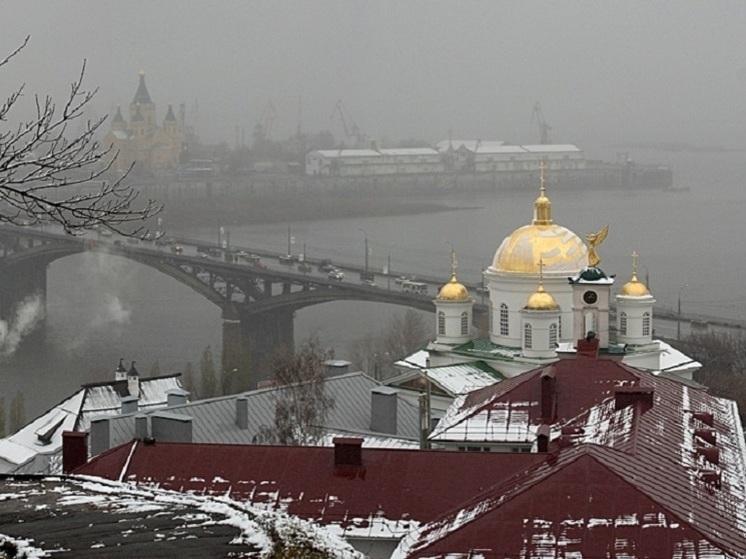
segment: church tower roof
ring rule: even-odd
[[[452,250],[451,255],[451,280],[441,288],[436,299],[441,300],[464,301],[469,299],[469,296],[467,288],[459,282],[456,276],[456,259],[455,250]]]
[[[148,92],[145,82],[145,73],[142,69],[139,74],[139,84],[135,96],[133,100],[133,104],[152,104],[152,101]]]
[[[169,103],[167,113],[165,117],[166,122],[167,121],[176,121],[176,118],[173,111],[171,103],[170,105]]]
[[[550,293],[546,292],[543,286],[543,261],[539,260],[539,264],[540,276],[538,289],[530,295],[524,307],[527,310],[555,310],[559,309],[559,306],[552,295]]]
[[[141,122],[145,120],[145,119],[140,110],[140,106],[138,103],[136,106],[136,110],[134,115],[132,118],[132,122]]]
[[[123,123],[125,122],[123,117],[121,113],[121,105],[120,107],[118,104],[116,113],[113,120],[114,123]]]
[[[637,273],[637,252],[632,252],[633,264],[632,279],[624,285],[620,290],[619,295],[626,296],[649,296],[650,292],[646,285],[638,280],[636,273]]]

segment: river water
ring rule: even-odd
[[[149,375],[156,361],[162,374],[181,371],[189,361],[198,369],[203,350],[210,345],[218,368],[221,348],[220,310],[181,284],[150,269],[119,258],[85,254],[56,261],[49,266],[45,330],[22,343],[12,355],[0,359],[0,385],[6,406],[19,389],[24,391],[27,418],[32,419],[77,389],[81,383],[111,379],[119,358],[136,361],[140,374]],[[590,192],[548,190],[554,221],[583,236],[610,224],[610,234],[599,248],[602,268],[609,274],[617,274],[619,286],[631,276],[631,251],[639,253],[638,275],[647,281],[660,306],[676,309],[680,297],[684,314],[719,317],[735,321],[746,321],[746,250],[739,238],[746,210],[746,157],[741,152],[684,153],[626,152],[638,162],[657,162],[673,165],[675,186],[690,189],[683,192],[601,190]],[[455,210],[407,216],[360,218],[256,225],[230,229],[230,244],[286,252],[290,227],[293,253],[306,252],[310,258],[328,258],[363,266],[367,237],[369,266],[380,270],[390,262],[392,270],[449,279],[451,245],[457,251],[459,280],[469,285],[477,285],[503,237],[531,220],[536,191],[492,194],[452,193],[437,199]],[[381,330],[401,307],[339,301],[298,311],[295,328],[297,342],[314,333],[341,358],[346,358],[350,344],[369,332]],[[217,241],[217,230],[193,231],[190,236]],[[615,152],[587,155],[614,161]],[[378,279],[379,287],[386,288],[386,281]]]

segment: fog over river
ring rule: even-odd
[[[7,406],[15,392],[24,389],[27,419],[31,419],[76,390],[81,383],[111,379],[119,358],[136,361],[140,373],[147,376],[157,360],[162,374],[181,371],[189,360],[197,370],[203,349],[211,345],[218,368],[222,344],[220,310],[185,286],[153,270],[116,257],[86,254],[55,261],[48,269],[47,319],[43,332],[21,343],[16,353],[1,360],[0,381]],[[719,317],[736,321],[746,320],[746,251],[740,239],[746,208],[746,158],[742,152],[659,153],[642,151],[628,153],[635,161],[673,164],[675,186],[691,188],[689,192],[627,191],[560,192],[549,189],[554,221],[584,236],[610,224],[610,234],[598,249],[604,271],[617,275],[617,289],[630,278],[632,250],[639,254],[638,275],[643,282],[646,276],[659,306],[675,309],[680,295],[683,313]],[[370,268],[381,269],[390,259],[392,270],[448,279],[451,243],[458,254],[458,279],[470,286],[476,286],[503,238],[531,220],[538,187],[533,191],[489,194],[449,194],[436,200],[458,210],[408,216],[359,218],[255,225],[230,229],[230,244],[285,252],[289,227],[294,238],[293,253],[306,251],[310,258],[327,258],[362,266],[367,236]],[[297,313],[295,324],[296,342],[314,333],[341,358],[346,357],[350,344],[368,332],[382,329],[401,307],[368,303],[339,302],[310,307]],[[217,241],[217,228],[193,232],[193,237]],[[615,151],[587,155],[615,160]],[[386,279],[378,278],[379,288],[387,289]]]

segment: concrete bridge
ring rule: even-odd
[[[53,260],[88,251],[100,252],[125,258],[153,268],[177,280],[221,308],[223,323],[222,368],[228,371],[237,370],[236,390],[253,388],[257,381],[266,379],[270,373],[268,365],[276,353],[284,346],[292,346],[294,339],[293,319],[295,312],[304,307],[337,300],[355,300],[395,304],[426,311],[434,311],[433,296],[444,281],[431,280],[430,296],[374,287],[354,279],[354,273],[364,271],[356,266],[335,263],[353,277],[338,282],[323,275],[298,272],[293,265],[254,266],[247,261],[223,257],[224,251],[215,245],[206,247],[217,256],[211,257],[197,251],[198,246],[204,251],[206,242],[178,240],[180,250],[174,251],[171,246],[157,245],[153,241],[134,244],[121,240],[78,237],[39,230],[31,227],[0,226],[0,318],[11,321],[17,307],[26,297],[38,294],[46,298],[46,268]],[[482,323],[486,318],[486,305],[475,305],[475,322]],[[261,252],[267,261],[278,262],[280,255]],[[307,261],[314,269],[319,262]]]

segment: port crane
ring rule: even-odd
[[[255,128],[254,137],[264,140],[269,140],[271,136],[273,126],[277,116],[274,106],[271,99],[264,108],[261,114],[260,119]]]
[[[335,116],[338,116],[341,122],[345,136],[345,141],[349,141],[353,147],[361,147],[364,141],[364,136],[357,125],[351,117],[345,106],[341,100],[338,100],[330,117],[333,120]],[[348,121],[352,124],[348,127]]]
[[[533,107],[532,118],[532,122],[536,121],[539,129],[540,140],[540,144],[550,144],[549,132],[552,128],[548,125],[544,117],[539,103],[537,101]]]

